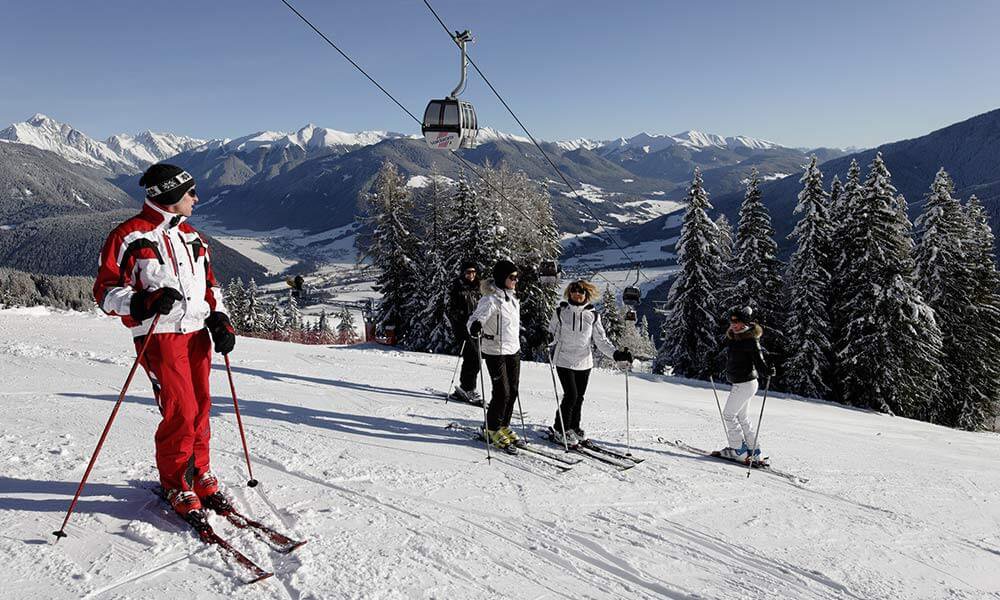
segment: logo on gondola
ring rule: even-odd
[[[431,142],[439,148],[447,148],[457,137],[455,133],[451,132],[438,132],[433,142]]]

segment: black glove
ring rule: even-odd
[[[613,354],[613,360],[616,361],[632,362],[634,360],[631,352],[627,349],[623,349],[621,350],[616,350]]]
[[[767,373],[769,378],[773,378],[776,374],[776,367],[773,365],[771,365],[767,367]]]
[[[474,321],[469,327],[469,331],[472,337],[479,337],[482,331],[482,324],[478,321]]]
[[[546,345],[550,345],[554,342],[555,338],[551,331],[547,330],[547,329],[542,331],[542,338]]]
[[[205,321],[206,326],[210,332],[216,352],[225,355],[232,351],[235,345],[236,338],[234,329],[228,317],[224,312],[213,311]]]
[[[176,289],[165,287],[151,291],[143,290],[136,291],[133,295],[130,302],[130,316],[136,320],[142,322],[158,314],[166,315],[170,312],[175,301],[182,300],[183,296]]]

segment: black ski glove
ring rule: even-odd
[[[134,319],[141,322],[146,320],[157,314],[165,315],[171,312],[174,302],[184,299],[181,293],[174,288],[164,287],[152,291],[142,290],[136,291],[133,295],[130,302],[130,316]]]
[[[621,350],[616,350],[613,354],[613,361],[633,362],[633,356],[628,349],[623,349]]]
[[[472,337],[479,337],[482,331],[482,324],[478,321],[474,321],[469,327],[469,331]]]
[[[225,355],[232,351],[235,345],[236,337],[234,329],[228,317],[224,312],[213,311],[205,321],[206,326],[210,332],[216,352]]]

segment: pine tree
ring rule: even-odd
[[[687,197],[687,204],[680,236],[676,246],[676,252],[679,270],[668,294],[663,331],[663,339],[654,366],[654,372],[663,373],[667,367],[672,367],[673,373],[685,377],[706,378],[711,374],[714,358],[718,350],[717,326],[718,322],[716,294],[722,268],[719,252],[719,241],[717,228],[707,214],[712,207],[707,193],[704,189],[700,170],[696,169]]]
[[[976,324],[972,331],[972,336],[968,343],[972,348],[978,349],[979,365],[971,371],[970,389],[974,392],[958,415],[957,426],[967,430],[996,428],[997,418],[1000,413],[1000,355],[995,351],[1000,345],[1000,273],[996,270],[995,241],[986,212],[976,196],[971,196],[964,210],[967,226],[968,253],[971,257],[973,286],[972,300],[976,316]]]
[[[247,331],[245,318],[246,304],[246,292],[241,277],[231,279],[227,286],[224,295],[224,303],[228,312],[231,324],[236,331],[241,333]]]
[[[762,201],[762,195],[759,188],[760,180],[758,171],[754,167],[748,180],[746,193],[741,208],[734,246],[733,257],[732,287],[727,295],[732,305],[719,307],[719,313],[724,314],[735,307],[748,306],[753,308],[756,321],[767,329],[767,334],[760,343],[772,355],[772,362],[777,362],[782,353],[781,334],[781,264],[777,257],[778,250],[769,213]]]
[[[850,226],[859,233],[855,247],[857,254],[849,256],[848,269],[840,274],[845,285],[837,311],[844,317],[843,337],[837,340],[837,370],[845,402],[903,416],[928,418],[938,388],[940,367],[941,333],[935,322],[933,311],[925,302],[913,282],[912,242],[909,222],[901,208],[884,161],[879,153],[872,163],[869,175],[849,216]]]
[[[289,290],[286,300],[286,305],[284,319],[286,328],[294,338],[294,333],[303,329],[303,321],[302,314],[299,308],[297,300],[292,290]]]
[[[375,321],[379,327],[395,327],[396,339],[404,342],[414,315],[407,313],[408,302],[418,290],[421,284],[414,259],[420,250],[419,240],[413,233],[413,205],[411,196],[403,178],[392,163],[385,163],[380,170],[373,185],[373,192],[364,196],[369,212],[369,220],[374,230],[368,252],[374,266],[379,269],[375,289],[383,295],[376,309]]]
[[[263,319],[260,308],[260,291],[255,281],[252,277],[244,293],[243,318],[242,317],[244,331],[251,333],[260,333],[263,329]]]
[[[827,252],[831,249],[833,227],[826,209],[826,195],[816,157],[812,156],[809,165],[800,181],[805,186],[799,194],[795,214],[802,214],[789,238],[797,240],[797,247],[788,267],[785,296],[788,300],[787,320],[785,329],[788,352],[784,381],[788,390],[807,397],[825,398],[829,391],[827,382],[831,374],[831,350],[829,313],[831,276],[827,268],[830,262]]]
[[[353,344],[359,340],[354,328],[354,318],[352,313],[347,307],[343,307],[337,314],[338,321],[337,328],[337,337],[336,339],[338,344]]]
[[[285,323],[285,319],[277,302],[270,302],[267,306],[267,316],[263,326],[263,330],[268,333],[273,335],[275,339],[281,339],[284,337]]]
[[[610,286],[606,286],[601,299],[601,321],[610,342],[617,347],[624,333],[624,318],[619,308],[615,293],[611,290]]]

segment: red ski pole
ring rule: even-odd
[[[238,402],[233,380],[228,354],[224,355],[229,383],[231,390],[238,426],[241,438],[246,461],[250,478],[247,484],[250,487],[256,487],[259,482],[253,477],[252,468],[243,426],[239,409]]]
[[[56,536],[55,542],[58,542],[59,538],[66,537],[65,528],[75,507],[84,486],[89,476],[122,402],[143,356],[161,315],[157,313],[155,315],[122,389],[92,456],[74,496],[60,529],[52,533]]]

